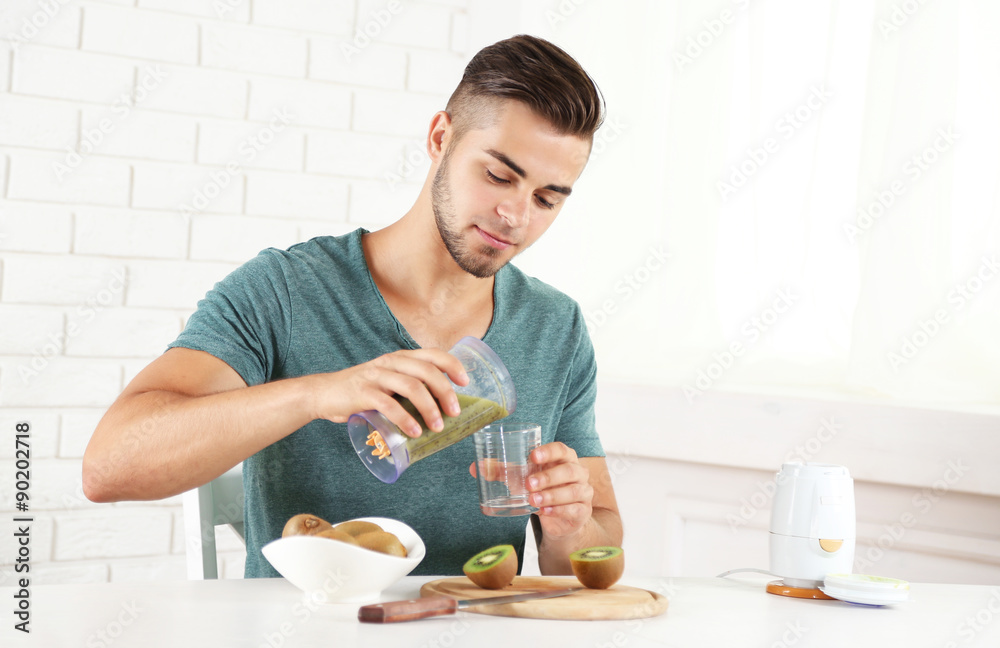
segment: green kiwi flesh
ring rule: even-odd
[[[620,547],[600,546],[587,548],[570,554],[570,560],[573,571],[578,580],[587,588],[596,589],[607,589],[616,583],[624,573],[624,552]]]
[[[518,559],[513,546],[508,544],[495,546],[478,553],[468,560],[463,567],[463,572],[476,585],[485,589],[500,589],[512,583],[517,573],[518,567]]]

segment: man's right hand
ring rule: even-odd
[[[335,373],[310,376],[310,388],[314,402],[314,418],[322,418],[338,423],[346,421],[352,413],[368,410],[378,410],[403,431],[413,437],[420,436],[422,429],[420,423],[393,397],[397,394],[411,402],[432,431],[440,431],[443,427],[441,404],[447,416],[458,416],[460,408],[452,383],[462,386],[469,382],[460,360],[440,349],[399,350]]]

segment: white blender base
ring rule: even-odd
[[[836,573],[851,573],[853,569],[855,538],[843,539],[842,545],[835,552],[829,552],[820,547],[820,539],[789,536],[771,533],[770,538],[770,572],[781,577],[787,586],[808,589],[815,589],[822,585],[827,574]]]

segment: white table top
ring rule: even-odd
[[[538,646],[636,647],[651,646],[797,646],[893,646],[946,648],[1000,646],[1000,586],[911,584],[910,602],[891,607],[861,607],[837,601],[796,600],[765,593],[766,579],[752,577],[624,579],[622,583],[666,594],[671,604],[661,617],[622,621],[556,621],[506,618],[463,612],[456,615],[395,624],[360,624],[356,619],[358,604],[308,605],[301,591],[282,579],[154,582],[39,586],[31,588],[31,635],[13,630],[13,587],[0,588],[3,612],[0,646],[87,646],[142,647],[219,646],[282,648],[301,646],[428,647],[527,648]],[[407,577],[383,594],[382,601],[416,597],[427,577]]]

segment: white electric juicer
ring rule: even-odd
[[[777,476],[770,526],[770,572],[783,579],[768,584],[767,592],[802,598],[829,598],[819,590],[827,574],[850,574],[853,570],[856,534],[856,522],[853,480],[845,466],[817,463],[784,463]]]

